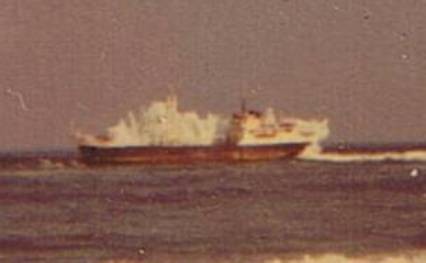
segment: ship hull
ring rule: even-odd
[[[163,164],[186,163],[221,162],[238,162],[267,160],[293,158],[305,149],[308,143],[288,143],[286,144],[251,146],[158,146],[142,146],[120,147],[102,147],[81,145],[79,148],[82,160],[87,163],[96,164],[132,163],[149,164]]]

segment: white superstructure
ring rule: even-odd
[[[273,109],[269,108],[263,113],[252,111],[243,112],[240,114],[235,114],[233,117],[230,132],[230,140],[236,144],[241,146],[278,144],[293,143],[304,143],[315,144],[326,138],[329,133],[328,124],[328,120],[307,120],[292,118],[286,118],[278,119],[275,115]]]

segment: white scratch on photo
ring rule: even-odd
[[[12,88],[8,88],[6,91],[7,95],[8,93],[9,95],[17,98],[20,105],[22,109],[22,110],[27,111],[29,110],[26,103],[24,99],[24,97],[22,93],[18,91],[14,91]]]

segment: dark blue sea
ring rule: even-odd
[[[186,166],[173,165],[151,166],[108,166],[88,167],[69,157],[51,158],[34,155],[21,159],[16,156],[2,157],[0,173],[0,262],[251,262],[274,263],[348,262],[352,263],[369,262],[426,262],[426,161],[399,160],[352,160],[335,161],[337,157],[311,160],[299,159],[241,164],[210,164]]]

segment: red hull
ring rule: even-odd
[[[288,144],[257,146],[165,146],[157,147],[153,146],[121,147],[107,147],[85,146],[79,146],[80,153],[84,161],[90,163],[147,163],[151,164],[164,163],[189,163],[212,162],[226,162],[249,161],[266,160],[291,158],[296,156],[307,147],[308,143],[293,143]]]

